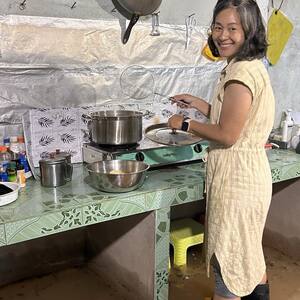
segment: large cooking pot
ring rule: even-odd
[[[142,138],[142,119],[143,113],[135,111],[125,110],[109,110],[105,111],[101,111],[95,112],[91,114],[91,122],[89,126],[91,133],[91,138],[94,143],[104,145],[111,146],[109,145],[115,146],[135,144],[139,142]]]
[[[132,28],[136,23],[141,15],[142,16],[143,16],[151,14],[160,6],[162,0],[114,0],[112,1],[118,11],[124,16],[128,19],[130,19],[130,22],[125,32],[122,40],[123,44],[126,44],[129,38]]]

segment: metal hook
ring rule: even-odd
[[[160,35],[159,26],[159,13],[161,12],[155,12],[157,13],[152,13],[152,30],[150,34],[152,36],[158,36]]]
[[[75,1],[71,7],[71,9],[75,8],[75,6],[77,2]]]
[[[24,0],[21,4],[20,2],[19,8],[20,10],[24,10],[26,7],[26,1],[28,0]]]

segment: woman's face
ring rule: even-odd
[[[212,29],[212,38],[216,46],[221,57],[226,58],[230,60],[236,55],[243,44],[245,40],[245,36],[240,20],[239,16],[234,8],[227,8],[222,11],[216,16],[215,23]]]

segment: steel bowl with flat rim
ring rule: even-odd
[[[178,146],[191,145],[199,142],[203,139],[198,136],[192,133],[180,130],[175,130],[168,127],[167,123],[162,123],[158,124],[152,125],[145,129],[145,136],[149,139],[157,143],[165,145],[176,146]]]
[[[146,172],[150,166],[144,162],[132,160],[102,160],[104,161],[99,161],[88,164],[86,167],[89,173],[89,175],[86,182],[96,189],[107,192],[118,193],[128,192],[134,190],[138,188],[143,184],[146,177]]]

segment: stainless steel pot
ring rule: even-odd
[[[138,20],[140,16],[143,16],[151,14],[160,6],[162,0],[113,0],[113,2],[118,11],[128,19],[130,19],[130,22],[125,32],[122,40],[123,44],[127,43],[133,26],[135,25]]]
[[[66,176],[66,181],[71,181],[73,172],[73,166],[71,162],[71,154],[67,152],[63,152],[57,151],[54,155],[55,158],[64,158],[66,161],[66,171],[65,178]]]
[[[123,110],[118,110],[114,111],[108,110],[110,111],[101,111],[95,112],[91,114],[91,122],[89,126],[91,131],[91,138],[94,143],[104,145],[112,145],[116,146],[123,145],[135,144],[139,142],[142,138],[142,119],[143,113],[135,111]]]
[[[68,163],[67,159],[64,157],[56,157],[52,158],[49,158],[43,159],[39,161],[40,173],[41,182],[42,186],[49,187],[55,187],[60,186],[66,184],[66,182],[71,180],[72,173],[71,168],[72,170],[72,164]]]

